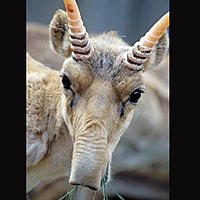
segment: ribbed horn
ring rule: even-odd
[[[124,59],[126,67],[127,67],[132,70],[137,71],[142,69],[143,65],[144,64],[151,53],[153,49],[153,48],[157,43],[159,39],[162,35],[169,25],[169,12],[167,12],[164,16],[157,21],[145,35],[144,37],[141,37],[140,41],[135,43],[131,51],[125,54],[125,59]]]
[[[72,55],[72,57],[77,60],[82,60],[89,59],[92,55],[93,48],[90,44],[89,37],[88,33],[87,33],[82,21],[79,9],[75,0],[63,0],[65,5],[67,14],[68,22],[68,26],[69,30],[68,31],[70,36]]]

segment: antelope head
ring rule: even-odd
[[[112,154],[121,136],[129,125],[135,108],[141,96],[145,89],[144,80],[144,72],[157,66],[161,62],[165,55],[168,47],[168,40],[166,30],[167,26],[166,23],[161,25],[158,22],[154,31],[148,32],[145,37],[133,46],[130,46],[126,43],[113,31],[92,37],[87,33],[82,21],[80,13],[75,0],[65,0],[66,11],[58,10],[55,14],[50,24],[49,30],[51,47],[57,53],[66,57],[61,70],[61,81],[63,85],[62,104],[62,115],[67,125],[74,144],[73,154],[71,164],[71,171],[69,183],[73,185],[80,185],[95,190],[99,189],[101,181],[105,174],[110,162]],[[166,16],[164,21],[166,22]]]

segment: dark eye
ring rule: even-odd
[[[62,83],[65,89],[70,89],[71,83],[68,77],[64,74],[62,76]]]
[[[141,94],[144,92],[138,89],[136,90],[135,91],[131,93],[130,98],[130,102],[136,104],[141,96]]]

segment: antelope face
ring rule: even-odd
[[[50,25],[50,40],[52,48],[59,54],[64,55],[66,58],[61,71],[61,81],[63,85],[62,104],[62,115],[67,125],[74,144],[73,154],[71,164],[71,172],[69,182],[74,185],[81,185],[97,191],[100,187],[101,180],[104,176],[111,160],[111,156],[121,136],[125,131],[131,120],[134,109],[144,90],[144,81],[143,72],[153,65],[159,63],[163,58],[166,52],[167,46],[167,38],[165,33],[158,43],[159,48],[155,48],[147,61],[145,56],[149,54],[149,52],[138,53],[135,60],[129,54],[133,49],[119,38],[115,32],[105,33],[90,39],[81,22],[81,18],[74,1],[70,1],[70,5],[66,3],[67,13],[61,10],[57,11]],[[133,70],[130,70],[133,64]],[[144,59],[146,61],[143,66]],[[141,69],[141,61],[143,67]]]
[[[113,50],[115,54],[109,52],[113,47],[107,44],[107,52],[97,50],[97,46],[93,46],[96,49],[94,59],[86,63],[82,61],[76,61],[72,58],[67,59],[63,66],[62,73],[63,93],[62,100],[63,116],[67,125],[68,125],[74,144],[71,175],[69,180],[71,184],[79,184],[90,188],[97,189],[100,187],[100,182],[106,171],[106,168],[110,161],[112,153],[122,134],[129,124],[132,116],[133,111],[144,89],[144,84],[142,72],[132,73],[127,69],[126,71],[121,63],[122,57],[120,53],[120,49]],[[93,40],[98,42],[102,48],[103,37],[99,37]],[[119,52],[118,56],[115,55]]]

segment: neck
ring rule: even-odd
[[[30,177],[27,186],[27,191],[31,188],[37,183],[42,180],[46,180],[48,179],[52,180],[60,176],[64,176],[69,177],[71,165],[71,160],[73,148],[72,140],[65,122],[62,115],[62,105],[61,101],[62,93],[62,87],[57,84],[56,88],[49,84],[47,87],[44,102],[44,110],[46,121],[47,126],[46,131],[48,135],[48,151],[45,156],[38,164],[33,167],[33,170],[29,168],[27,176]],[[55,87],[55,82],[53,83]]]
[[[56,81],[56,82],[49,83],[46,90],[44,106],[44,111],[46,116],[49,132],[48,130],[49,134],[58,136],[60,132],[60,128],[61,130],[64,125],[65,127],[65,123],[62,116],[62,100],[61,102],[62,96],[62,86],[60,82]]]

